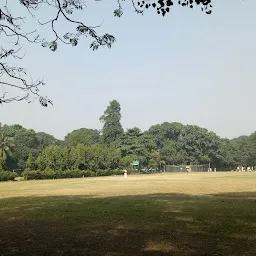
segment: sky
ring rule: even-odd
[[[254,115],[256,96],[256,0],[215,0],[212,15],[207,15],[199,9],[176,7],[164,19],[153,10],[146,11],[142,17],[133,11],[130,1],[124,3],[124,15],[120,18],[113,17],[113,11],[116,7],[116,2],[112,0],[100,2],[89,1],[85,10],[75,13],[72,18],[81,20],[90,25],[101,25],[97,32],[113,34],[117,39],[111,50],[105,47],[93,52],[89,47],[91,41],[89,37],[80,41],[77,47],[62,45],[54,53],[37,45],[23,45],[28,52],[20,64],[28,69],[33,77],[44,77],[46,85],[40,92],[53,100],[54,105],[46,108],[41,107],[37,102],[30,104],[25,102],[0,105],[0,121],[6,124],[19,124],[27,128],[49,133],[60,139],[73,130],[83,127],[101,129],[102,125],[99,120],[110,101],[115,99],[121,104],[122,124],[125,129],[135,127],[145,130],[156,124],[166,122],[178,122],[200,126],[215,132],[220,136],[230,138],[250,134],[256,130],[256,119]],[[71,26],[62,20],[57,24],[60,31],[67,31]],[[42,33],[48,38],[53,38],[50,28],[43,28]],[[51,17],[52,13],[41,10],[41,16],[46,20]]]

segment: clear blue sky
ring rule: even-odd
[[[186,124],[195,124],[216,132],[219,136],[232,138],[243,134],[247,135],[256,130],[256,119],[254,115],[256,92],[256,0],[214,0],[213,15],[207,15],[200,11],[179,7],[163,18],[152,11],[145,12],[144,16],[137,15],[132,9],[130,3],[126,1],[123,18],[119,19],[112,16],[116,1],[109,1],[94,3],[89,2],[87,9],[72,16],[83,20],[90,25],[97,25],[103,21],[100,31],[114,34],[117,40],[112,49],[103,48],[95,52],[88,47],[91,39],[85,39],[75,48],[61,46],[55,54],[39,46],[26,46],[28,52],[21,64],[28,68],[33,77],[43,76],[48,85],[41,91],[54,101],[54,107],[43,108],[36,102],[32,104],[18,103],[0,106],[0,120],[7,124],[19,124],[37,131],[44,131],[62,139],[68,132],[83,127],[100,129],[103,125],[98,121],[110,101],[115,99],[120,102],[122,110],[122,124],[124,128],[138,127],[144,130],[157,123],[177,121]],[[60,22],[60,29],[66,28],[66,23]],[[48,31],[47,38],[51,35]]]

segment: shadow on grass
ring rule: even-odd
[[[0,199],[0,255],[83,255],[130,256],[143,255],[147,256],[156,255],[223,255],[227,256],[256,255],[256,192],[230,193],[214,195],[194,196],[183,194],[161,194],[99,198],[80,196],[38,197],[27,197]]]

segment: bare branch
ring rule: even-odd
[[[54,37],[52,41],[48,42],[35,30],[28,32],[25,31],[25,26],[28,21],[23,17],[14,17],[8,5],[8,0],[5,0],[5,4],[0,5],[0,40],[4,37],[15,39],[15,41],[6,43],[11,47],[5,47],[1,40],[0,51],[0,85],[26,92],[26,96],[18,96],[6,98],[6,92],[0,98],[0,103],[8,103],[12,101],[18,101],[27,100],[31,95],[39,99],[39,102],[44,106],[52,104],[51,100],[39,95],[39,87],[45,84],[40,79],[34,82],[28,77],[25,69],[18,67],[13,67],[7,64],[9,58],[22,59],[26,54],[19,54],[22,48],[21,42],[36,43],[40,43],[43,47],[47,47],[53,51],[57,49],[59,42],[73,46],[76,46],[81,36],[89,37],[93,40],[90,46],[93,50],[97,50],[101,46],[106,46],[110,48],[115,41],[115,37],[106,33],[100,36],[97,32],[97,28],[103,24],[94,27],[85,24],[81,21],[69,17],[76,10],[82,10],[85,5],[84,0],[19,0],[20,4],[31,14],[32,19],[37,16],[37,12],[41,7],[54,8],[56,11],[51,19],[45,22],[40,22],[37,17],[38,25],[45,26],[49,25],[49,29],[53,31]],[[192,8],[197,5],[207,14],[211,14],[211,0],[149,0],[139,1],[131,0],[133,6],[136,13],[141,14],[150,7],[155,8],[158,14],[165,16],[171,9],[175,2],[179,5]],[[75,26],[73,32],[66,32],[63,36],[59,33],[56,27],[61,18],[64,18],[64,21]],[[123,13],[121,2],[126,0],[117,0],[118,7],[114,12],[114,16],[121,17]],[[13,2],[18,0],[9,0]],[[1,62],[5,59],[5,63]],[[3,4],[4,1],[0,0]]]

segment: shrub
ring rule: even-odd
[[[84,178],[85,177],[92,177],[96,176],[95,172],[88,170],[87,170],[83,171]]]
[[[22,173],[22,177],[23,176],[25,180],[34,180],[43,179],[43,176],[41,171],[35,170],[31,170],[27,169]]]
[[[117,175],[121,175],[123,174],[123,170],[118,170],[118,169],[116,170],[100,170],[94,171],[96,177],[97,176],[106,176]]]
[[[124,174],[123,170],[115,169],[117,170],[110,170],[109,173],[108,171],[109,175],[123,175]]]
[[[65,174],[66,172],[66,177],[64,178],[79,178],[83,177],[84,173],[83,175],[84,171],[83,170],[75,169],[76,170],[72,170],[64,171]]]
[[[47,169],[43,171],[35,170],[26,170],[23,172],[23,176],[25,180],[30,180],[49,179],[54,179],[71,178],[75,178],[88,177],[95,176],[93,172],[89,171],[85,171],[77,169],[73,170],[59,171],[60,170],[56,171],[49,169]]]
[[[9,181],[9,180],[13,181],[15,178],[16,176],[17,178],[17,173],[8,171],[0,171],[0,181]]]
[[[123,174],[123,170],[99,170],[95,171],[85,170],[78,170],[80,169],[61,171],[55,171],[50,169],[46,169],[43,171],[26,169],[23,173],[23,176],[25,180],[31,180],[48,179],[52,179],[73,178],[90,177],[99,176],[103,176],[118,175]]]

